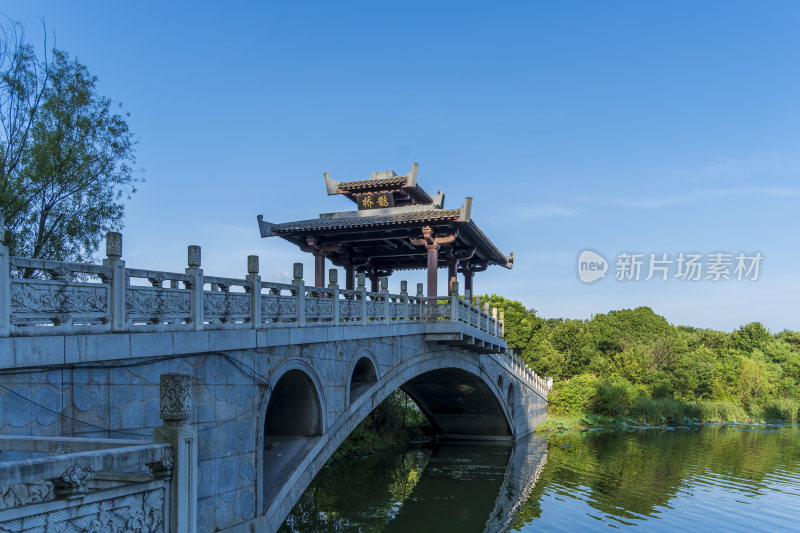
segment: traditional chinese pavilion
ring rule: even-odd
[[[318,218],[277,224],[265,221],[258,215],[261,237],[280,236],[315,256],[315,286],[324,286],[325,258],[345,270],[346,289],[354,289],[354,272],[364,272],[372,282],[372,290],[377,292],[378,278],[391,275],[396,270],[427,268],[427,296],[436,296],[438,268],[448,268],[450,292],[458,272],[464,274],[464,289],[472,294],[473,274],[486,269],[490,265],[499,265],[509,269],[513,267],[514,253],[509,256],[502,254],[471,218],[472,198],[468,197],[460,208],[444,209],[445,194],[440,190],[436,195],[429,194],[417,184],[417,163],[413,163],[412,171],[400,177],[394,171],[372,172],[370,179],[351,181],[337,181],[324,174],[328,195],[342,194],[357,204],[357,210],[322,214]]]

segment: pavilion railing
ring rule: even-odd
[[[426,321],[446,321],[461,322],[492,336],[503,338],[503,317],[476,298],[475,304],[458,296],[457,283],[452,296],[430,298],[423,296],[423,284],[417,284],[416,296],[408,293],[407,282],[402,281],[400,294],[388,293],[388,278],[381,278],[379,292],[366,291],[364,274],[358,274],[357,289],[340,289],[336,269],[330,269],[328,287],[305,286],[302,263],[295,263],[291,284],[261,281],[258,256],[247,256],[247,277],[239,279],[205,275],[201,267],[201,251],[199,246],[188,246],[188,267],[181,273],[127,267],[122,259],[122,235],[111,231],[106,238],[106,257],[101,265],[82,264],[8,256],[8,247],[0,242],[0,336],[152,331],[200,330],[318,325],[339,326],[379,323],[392,324]]]

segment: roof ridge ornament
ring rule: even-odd
[[[413,162],[411,171],[405,175],[406,181],[405,188],[411,188],[416,187],[417,182],[418,164],[417,162]]]
[[[328,195],[334,195],[339,194],[339,186],[341,182],[330,178],[330,172],[324,172],[324,177],[326,186],[326,190]]]

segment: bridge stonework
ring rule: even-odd
[[[196,506],[186,512],[196,516],[197,531],[275,531],[322,466],[354,428],[389,394],[402,387],[425,412],[439,438],[516,440],[531,433],[545,417],[547,391],[543,380],[507,351],[498,317],[453,295],[427,302],[385,292],[369,295],[362,286],[349,297],[334,286],[327,295],[298,281],[287,300],[293,299],[295,319],[269,321],[259,317],[263,307],[209,305],[232,294],[196,285],[236,281],[203,277],[198,258],[183,275],[145,271],[127,272],[156,280],[141,294],[186,297],[185,318],[164,319],[164,308],[139,325],[113,314],[126,290],[129,310],[134,286],[115,287],[110,273],[98,284],[61,280],[35,282],[30,294],[48,290],[52,300],[18,297],[27,282],[11,279],[17,291],[8,309],[6,336],[0,338],[0,436],[66,437],[96,439],[156,440],[172,422],[164,416],[162,374],[191,375],[190,413],[187,405],[188,426],[196,433],[196,457],[185,459],[184,477],[197,491]],[[86,326],[63,325],[60,317],[79,291],[98,291],[99,286],[113,295],[106,302],[112,320],[86,318]],[[265,302],[287,288],[274,283],[271,292],[261,293],[261,280],[251,271],[246,281]],[[20,524],[19,509],[6,510],[0,505],[0,525]],[[197,328],[190,318],[197,315],[199,297],[208,318]],[[147,464],[156,479],[173,468],[165,457],[162,468]],[[149,531],[170,531],[169,520],[153,519]],[[160,288],[162,282],[174,278],[187,282],[186,288]],[[354,301],[361,310],[345,318],[337,312],[353,308]],[[56,268],[52,265],[18,261],[18,266]],[[36,311],[36,304],[50,301],[55,310]],[[327,320],[323,316],[324,298],[332,302]],[[317,321],[306,321],[303,311],[316,311]],[[238,303],[252,302],[252,295],[242,291]],[[14,309],[25,310],[24,320],[15,321]],[[48,503],[38,503],[37,512],[48,513]],[[0,491],[9,490],[0,474]],[[8,483],[20,483],[21,474]],[[73,294],[59,301],[58,294]]]

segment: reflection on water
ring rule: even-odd
[[[523,440],[512,447],[496,445],[449,445],[388,451],[365,458],[341,460],[324,467],[295,508],[280,531],[316,532],[333,531],[391,532],[546,531],[604,530],[634,526],[643,531],[708,530],[799,530],[797,519],[800,507],[800,429],[789,426],[711,427],[675,429],[640,429],[625,431],[573,432]]]

